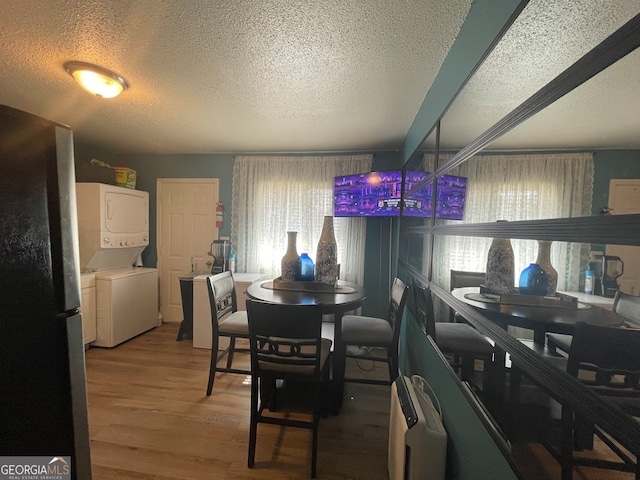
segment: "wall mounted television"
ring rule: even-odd
[[[334,217],[391,217],[400,215],[402,186],[402,170],[391,170],[389,171],[372,172],[334,177]]]
[[[467,178],[449,175],[443,175],[438,178],[436,209],[436,219],[463,220],[467,186]],[[410,170],[405,170],[405,194],[402,216],[407,217],[431,217],[432,196],[433,186],[431,181],[423,183],[430,173]]]

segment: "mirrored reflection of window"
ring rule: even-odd
[[[432,277],[434,282],[448,291],[451,287],[450,278],[451,270],[477,272],[485,272],[488,252],[493,239],[485,237],[443,236],[437,235],[434,239],[434,257]],[[570,242],[552,242],[550,248],[550,259],[551,263],[558,273],[557,290],[580,292],[584,290],[584,272],[589,269],[589,257],[590,245]],[[510,239],[514,255],[514,287],[518,287],[521,272],[532,263],[537,263],[540,246],[538,240]]]
[[[403,236],[406,243],[406,263],[416,271],[421,273],[425,277],[429,275],[429,248],[430,236],[419,233],[409,233]]]
[[[466,179],[466,191],[462,219],[463,223],[482,223],[500,220],[530,220],[578,217],[591,215],[594,172],[593,154],[585,152],[558,153],[514,154],[484,154],[473,157],[449,173]]]

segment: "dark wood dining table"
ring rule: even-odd
[[[465,287],[452,290],[452,295],[457,299],[481,311],[485,317],[506,331],[509,326],[515,326],[533,331],[533,343],[526,340],[518,339],[541,356],[551,356],[560,355],[550,351],[545,345],[547,332],[572,334],[578,323],[582,322],[597,326],[618,327],[624,325],[624,319],[610,310],[594,305],[580,303],[574,308],[563,307],[501,304],[495,296],[486,296],[480,295],[479,287]],[[492,372],[492,398],[499,401],[504,398],[506,365],[505,364],[506,352],[496,345],[494,352],[494,364],[500,368],[494,368]],[[520,368],[511,368],[510,395],[512,404],[518,405],[520,392]]]
[[[502,304],[491,297],[482,298],[477,287],[465,287],[452,290],[452,295],[456,298],[481,311],[486,317],[506,330],[510,325],[532,330],[535,344],[544,345],[546,332],[572,334],[578,322],[584,322],[592,325],[617,327],[624,324],[624,318],[609,310],[593,305],[578,303],[577,308],[567,308],[563,307]]]
[[[334,330],[333,335],[333,366],[332,389],[334,393],[332,411],[336,413],[343,400],[346,359],[341,353],[345,351],[341,346],[341,325],[342,317],[345,313],[361,307],[366,299],[366,291],[362,286],[339,279],[333,291],[314,291],[302,285],[299,290],[273,288],[275,282],[271,281],[254,282],[247,290],[247,296],[252,299],[272,303],[288,305],[309,305],[316,304],[321,305],[323,314],[333,315]]]

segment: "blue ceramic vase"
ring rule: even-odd
[[[301,270],[299,280],[302,281],[314,281],[314,264],[310,257],[309,257],[307,253],[303,253],[300,255],[301,265]]]
[[[549,277],[541,267],[539,264],[533,263],[522,271],[519,282],[519,293],[527,295],[535,295],[542,296],[547,295],[549,282]]]

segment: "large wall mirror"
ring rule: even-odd
[[[445,173],[468,179],[464,215],[461,220],[436,219],[435,225],[476,224],[501,220],[520,221],[588,217],[611,210],[609,187],[611,179],[640,177],[640,117],[637,113],[640,102],[636,79],[640,77],[640,50],[629,54],[487,145],[483,150]],[[591,5],[587,12],[580,5],[543,1],[531,1],[462,90],[441,120],[438,142],[440,147],[439,167],[528,99],[637,14],[639,9],[634,2],[603,2]],[[565,290],[580,291],[584,288],[584,271],[590,268],[593,261],[589,253],[619,255],[621,247],[603,244],[564,242],[569,248],[554,247],[553,254],[557,263],[567,263],[568,275]],[[408,164],[406,168],[422,168],[434,162],[433,153],[436,142],[434,130]],[[637,294],[640,289],[640,274],[630,265],[622,278],[625,292]],[[469,237],[474,247],[474,258],[485,258],[491,238]],[[640,203],[637,210],[625,204],[624,213],[640,213]],[[630,260],[637,252],[629,252],[629,247],[622,252]],[[464,251],[469,241],[458,240]],[[573,252],[570,261],[565,261],[567,251]],[[622,213],[621,207],[610,213]],[[471,265],[455,265],[457,269]]]
[[[442,120],[440,143],[443,150],[461,149],[531,96],[638,13],[637,3],[629,1],[591,2],[588,9],[578,2],[531,1],[525,8],[463,89]],[[513,150],[603,148],[639,148],[640,142],[637,135],[633,146],[619,138],[619,130],[640,126],[640,119],[632,113],[637,109],[637,79],[640,72],[640,63],[637,59],[628,58],[608,69],[596,78],[572,92],[569,99],[563,100],[547,112],[536,115],[515,132],[505,135],[486,148],[493,150]],[[602,112],[618,112],[615,118],[603,117]]]
[[[640,295],[640,238],[640,192],[640,166],[640,88],[639,9],[636,1],[564,2],[537,0],[528,2],[434,125],[424,125],[431,132],[404,165],[404,169],[436,173],[428,177],[435,190],[445,176],[466,178],[464,212],[460,219],[436,217],[437,206],[431,209],[431,219],[401,218],[398,272],[403,279],[430,282],[437,321],[447,321],[452,309],[464,312],[468,322],[518,364],[523,375],[553,397],[571,405],[598,424],[628,448],[638,451],[638,429],[624,413],[609,412],[609,406],[564,372],[545,367],[523,338],[543,346],[545,335],[516,322],[505,332],[485,314],[463,302],[452,280],[456,271],[484,273],[491,239],[498,237],[511,239],[515,258],[515,287],[519,286],[520,273],[548,249],[551,263],[558,272],[558,291],[577,294],[585,290],[585,273],[590,270],[602,295],[606,280],[630,294]],[[605,279],[604,258],[618,256],[624,264],[624,276],[619,269],[622,264],[613,258],[609,264],[613,269]],[[452,182],[443,184],[453,193],[449,206],[457,206]],[[408,353],[410,361],[420,362],[418,348]],[[613,197],[628,200],[612,209]]]

